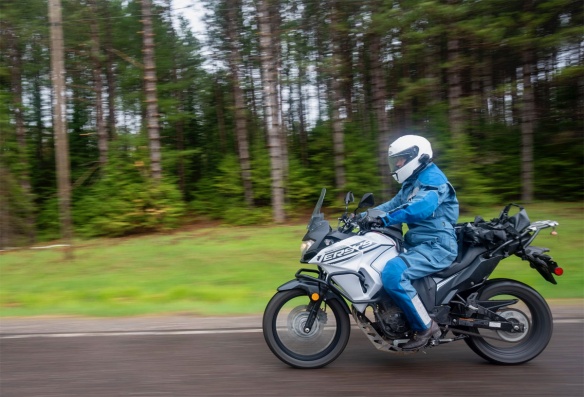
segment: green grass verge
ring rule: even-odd
[[[37,250],[24,249],[0,254],[0,316],[62,315],[113,316],[138,315],[160,313],[185,313],[203,315],[221,315],[261,313],[278,286],[292,278],[299,267],[299,244],[306,230],[302,224],[270,227],[230,227],[196,228],[170,233],[120,239],[100,239],[76,242],[73,261],[64,261],[62,252],[57,249]],[[525,282],[538,290],[547,298],[584,298],[584,220],[582,204],[541,203],[528,206],[528,212],[532,220],[553,219],[559,221],[558,236],[550,236],[545,230],[536,240],[534,245],[551,248],[551,255],[565,271],[565,275],[558,278],[558,286],[548,283],[526,263],[515,257],[504,260],[497,269],[493,277],[509,277]],[[478,213],[486,219],[497,217],[500,208],[490,208]],[[460,221],[471,221],[475,216],[462,216]]]

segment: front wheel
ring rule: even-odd
[[[522,283],[511,280],[494,280],[479,293],[479,301],[516,300],[515,304],[499,308],[496,313],[511,322],[515,322],[523,325],[523,332],[511,332],[484,330],[479,330],[480,334],[485,337],[474,336],[464,339],[469,347],[480,356],[491,362],[499,364],[520,364],[531,360],[536,357],[545,349],[551,338],[553,330],[553,321],[550,309],[543,297],[532,288]]]
[[[342,352],[346,346],[350,335],[350,321],[348,315],[339,301],[333,299],[326,302],[321,302],[317,310],[313,326],[308,331],[305,326],[313,303],[305,291],[300,289],[295,289],[277,292],[267,305],[263,319],[263,331],[266,342],[273,353],[281,360],[292,367],[301,368],[317,368],[325,366],[336,359]]]

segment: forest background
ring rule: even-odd
[[[201,0],[206,10],[206,40],[198,40],[171,1],[62,0],[62,23],[49,23],[47,2],[42,0],[4,0],[0,6],[0,249],[62,237],[68,210],[74,235],[79,237],[120,236],[174,228],[197,219],[219,219],[229,224],[248,225],[286,222],[301,210],[313,206],[322,186],[330,189],[330,204],[339,205],[338,197],[350,189],[358,196],[372,190],[379,203],[400,188],[389,176],[386,153],[390,141],[406,133],[422,134],[434,144],[435,160],[455,185],[463,210],[513,201],[528,203],[536,200],[582,202],[584,189],[584,3],[580,0],[529,0],[512,2],[497,0]],[[65,98],[64,136],[67,143],[68,189],[58,188],[55,100],[62,91]],[[51,52],[60,45],[64,50],[64,89],[55,89],[52,77]],[[64,39],[58,44],[50,30],[61,27]]]

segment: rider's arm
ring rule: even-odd
[[[390,212],[401,206],[404,203],[402,190],[400,190],[392,199],[376,207],[375,208],[385,212]]]
[[[442,192],[440,191],[445,189],[445,185],[439,187],[429,186],[421,186],[417,193],[406,203],[396,208],[390,213],[383,217],[382,220],[386,226],[399,223],[415,223],[425,219],[432,215],[439,205],[441,201]]]

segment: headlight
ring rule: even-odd
[[[301,255],[304,255],[307,251],[314,243],[316,241],[312,240],[307,240],[303,241],[300,248],[301,252]]]

